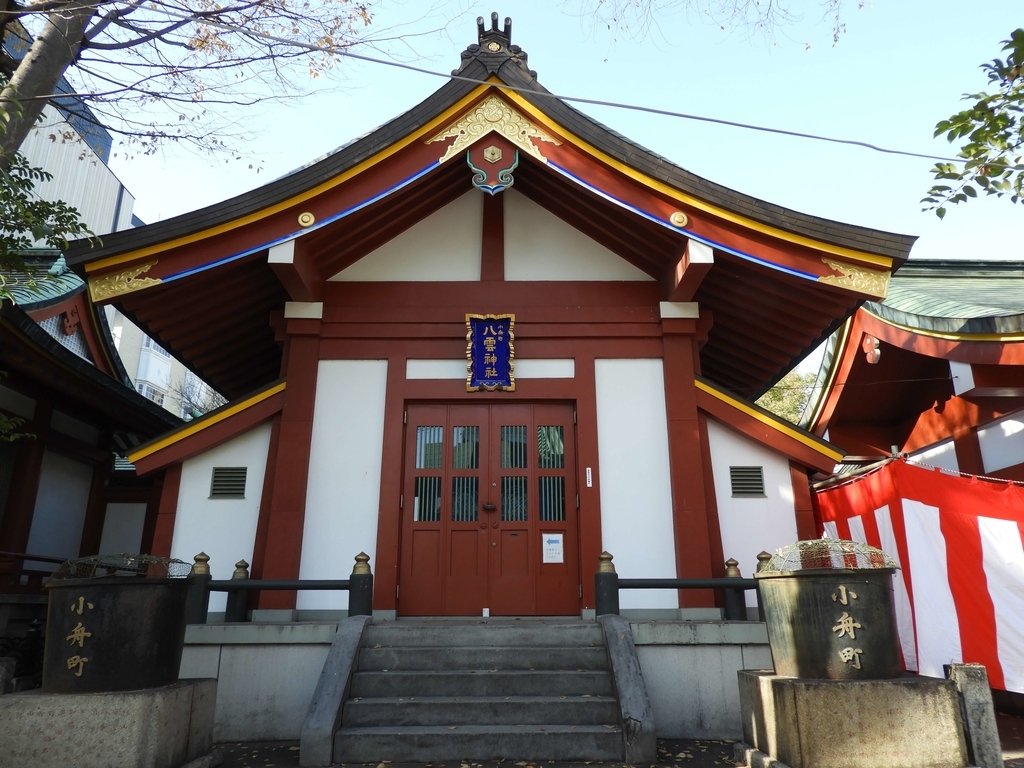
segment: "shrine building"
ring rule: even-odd
[[[885,297],[890,275],[907,257],[913,238],[820,219],[762,201],[699,178],[597,123],[546,92],[495,13],[463,55],[456,77],[398,118],[314,163],[252,192],[163,222],[69,246],[67,261],[87,282],[93,305],[113,304],[229,400],[227,405],[134,449],[128,456],[140,476],[162,476],[159,504],[140,550],[190,560],[202,550],[210,556],[214,578],[229,578],[237,560],[249,561],[254,579],[347,578],[356,552],[368,552],[375,577],[374,609],[382,615],[579,615],[594,607],[594,573],[601,550],[609,550],[621,577],[721,576],[729,556],[750,576],[759,552],[815,535],[808,477],[830,472],[844,454],[826,441],[755,406],[754,401],[868,300]],[[712,592],[623,592],[623,607],[669,617],[715,606]],[[344,608],[346,593],[274,592],[261,594],[259,608],[310,611]]]

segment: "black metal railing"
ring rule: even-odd
[[[52,571],[25,567],[25,561],[58,564],[62,564],[67,559],[49,556],[0,551],[0,593],[43,593],[43,582],[51,575]]]
[[[619,578],[612,564],[612,555],[604,551],[599,558],[600,562],[595,578],[596,615],[619,614],[619,590],[624,589],[671,589],[675,590],[706,589],[722,590],[723,619],[730,621],[747,620],[745,594],[746,590],[754,590],[757,598],[759,620],[764,622],[764,617],[757,580],[752,578],[742,578],[739,574],[736,561],[731,559],[726,562],[726,576],[722,578],[691,578],[687,579],[655,578]]]
[[[356,556],[356,564],[348,580],[295,580],[249,579],[248,564],[244,560],[237,563],[231,580],[213,580],[209,570],[209,557],[201,553],[195,557],[192,574],[188,578],[190,583],[186,606],[186,623],[191,624],[206,624],[209,611],[209,597],[211,592],[226,592],[227,596],[224,621],[229,624],[249,621],[249,597],[253,591],[349,591],[348,615],[353,616],[372,615],[373,576],[369,566],[369,558],[364,552]]]

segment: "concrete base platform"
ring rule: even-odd
[[[0,696],[0,743],[3,747],[2,764],[7,768],[67,768],[72,765],[93,768],[180,768],[212,752],[217,680],[183,680],[161,688],[112,693],[68,694],[46,694],[36,691]]]
[[[740,671],[738,675],[746,754],[736,756],[752,768],[923,768],[963,768],[971,764],[957,686],[953,681],[909,675],[891,680],[854,681],[809,680],[777,676],[769,672]]]

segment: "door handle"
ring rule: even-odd
[[[496,505],[494,504],[487,503],[482,505],[483,510],[486,511],[490,512],[492,511],[496,511]]]

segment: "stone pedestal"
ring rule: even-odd
[[[864,681],[814,680],[778,676],[770,672],[742,671],[738,673],[744,744],[737,744],[736,757],[751,766],[770,768],[963,768],[970,765],[969,735],[962,719],[959,689],[953,681],[908,675],[896,679]]]
[[[212,749],[217,680],[181,680],[160,688],[109,693],[67,694],[46,694],[36,691],[0,696],[0,742],[3,746],[2,762],[5,768],[67,768],[72,765],[93,768],[179,768],[210,753]]]

